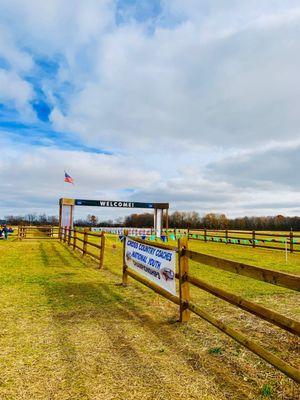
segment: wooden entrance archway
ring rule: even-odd
[[[134,202],[102,200],[71,199],[67,198],[61,198],[59,201],[59,226],[62,227],[73,228],[74,210],[75,206],[81,206],[104,207],[133,209],[137,208],[148,209],[152,209],[154,212],[154,230],[157,236],[161,236],[162,232],[164,219],[164,211],[165,213],[165,228],[168,229],[168,215],[169,203],[154,203]]]

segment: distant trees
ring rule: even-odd
[[[88,214],[87,219],[87,220],[89,224],[89,225],[94,226],[96,226],[98,222],[98,218],[94,215],[92,215]]]
[[[116,225],[112,220],[102,221],[100,222],[97,217],[96,218],[91,218],[91,216],[87,216],[87,218],[86,219],[82,218],[80,219],[76,219],[74,222],[75,225],[81,227],[93,226],[102,227],[109,227],[116,226]]]
[[[145,213],[141,214],[130,214],[132,215],[126,217],[124,221],[123,226],[128,227],[145,227],[145,228],[154,226],[153,225],[153,213]]]
[[[231,219],[227,218],[225,214],[211,213],[201,216],[196,211],[186,212],[175,211],[169,215],[169,228],[214,229],[249,230],[295,230],[300,231],[300,217],[286,217],[282,215],[271,216],[251,217],[242,217]],[[153,227],[153,213],[146,213],[138,214],[134,213],[124,218],[119,217],[115,221],[111,220],[106,220],[100,221],[95,215],[89,214],[86,218],[78,219],[74,222],[78,226],[102,226],[149,227]],[[32,213],[23,216],[7,215],[4,220],[7,224],[12,225],[26,224],[35,225],[58,225],[58,220],[57,216],[48,216],[45,214],[37,215]]]
[[[225,214],[221,214],[209,213],[202,217],[196,212],[179,212],[177,211],[169,215],[169,228],[191,228],[198,229],[202,228],[215,229],[226,229],[228,225],[228,220]]]
[[[229,221],[225,215],[226,214],[220,214],[210,213],[205,215],[202,219],[201,224],[204,228],[213,229],[227,229],[228,227]]]
[[[231,229],[257,230],[300,230],[300,217],[294,216],[296,217],[287,217],[280,215],[275,216],[250,217],[237,218],[228,220],[228,228]]]
[[[190,227],[196,228],[200,228],[201,224],[201,220],[198,213],[193,211],[191,212],[183,212],[175,211],[175,212],[169,215],[169,227],[172,228],[192,228]]]
[[[201,216],[196,212],[183,212],[175,211],[169,215],[169,228],[186,228],[201,229],[199,228],[213,229],[262,230],[300,230],[300,217],[286,217],[281,215],[273,216],[251,217],[242,217],[231,219],[227,218],[225,214],[211,213]],[[123,226],[142,227],[153,227],[153,215],[149,213],[145,213],[143,214],[133,214],[125,218]]]
[[[21,225],[19,224],[28,225],[57,225],[58,223],[58,217],[56,216],[48,216],[45,214],[38,215],[34,214],[26,214],[28,215],[21,216],[9,215],[4,217],[5,222],[10,225]]]

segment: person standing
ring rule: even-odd
[[[4,235],[4,239],[7,240],[8,238],[8,229],[6,225],[4,225],[3,227],[3,231],[2,229]]]

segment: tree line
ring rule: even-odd
[[[188,212],[183,212],[175,211],[169,215],[169,228],[212,229],[246,230],[300,230],[300,217],[287,217],[282,215],[270,216],[249,217],[229,218],[224,214],[211,213],[201,216],[196,211]],[[124,222],[124,226],[128,226],[137,227],[141,226],[146,227],[151,227],[153,224],[153,215],[148,213],[142,214],[133,214],[125,218]]]
[[[282,215],[270,216],[229,218],[224,214],[211,213],[201,216],[196,211],[188,212],[183,212],[175,211],[169,215],[169,228],[212,229],[249,230],[300,230],[300,217],[287,217]],[[115,220],[100,220],[97,216],[90,214],[85,218],[75,220],[75,225],[80,226],[105,226],[112,227],[116,226],[133,227],[153,227],[153,213],[145,213],[139,214],[135,213],[123,218],[119,218]],[[58,220],[57,216],[48,216],[45,214],[38,215],[34,214],[28,214],[23,216],[16,216],[10,215],[5,217],[4,222],[11,225],[58,225]]]
[[[9,215],[4,217],[4,220],[0,220],[3,222],[1,223],[5,223],[9,225],[58,225],[59,220],[57,216],[53,216],[53,215],[48,216],[45,214],[39,214],[41,215],[33,214],[27,214],[22,216],[18,215]]]

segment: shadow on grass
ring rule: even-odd
[[[81,399],[86,397],[85,379],[78,356],[75,347],[72,343],[72,330],[76,324],[80,324],[87,320],[95,320],[107,337],[112,342],[115,355],[123,360],[130,375],[137,376],[145,386],[149,386],[149,367],[153,377],[159,382],[166,392],[171,393],[172,387],[161,379],[143,358],[142,359],[126,337],[124,330],[120,325],[113,322],[111,318],[116,316],[119,322],[125,322],[132,321],[136,322],[151,335],[156,337],[167,351],[179,354],[183,361],[192,367],[194,373],[199,373],[213,379],[216,386],[222,391],[226,390],[231,393],[231,399],[248,399],[256,382],[252,381],[248,383],[243,380],[244,372],[238,362],[234,360],[222,360],[207,355],[200,341],[201,337],[199,331],[190,325],[186,327],[177,325],[173,326],[171,333],[169,323],[162,323],[145,312],[146,305],[144,298],[130,299],[126,288],[103,282],[97,283],[77,283],[66,280],[46,282],[43,286],[51,308],[55,332],[61,353],[61,357],[66,368],[65,377],[71,391],[80,381]],[[75,267],[54,245],[51,249],[64,266]],[[189,348],[183,339],[185,334],[193,336],[199,342],[194,345],[199,346],[199,350]],[[45,253],[42,257],[45,266],[49,266],[49,259]],[[141,288],[137,285],[134,290],[143,294]],[[99,374],[102,361],[99,355]],[[77,261],[80,256],[74,255]],[[82,264],[86,269],[85,263],[80,260]]]
[[[177,332],[185,328],[172,326],[174,333],[170,333],[170,323],[162,323],[145,313],[144,307],[128,299],[128,293],[125,288],[119,287],[105,283],[94,284],[89,283],[56,282],[45,286],[45,293],[50,301],[57,338],[61,351],[62,358],[66,366],[66,379],[72,387],[72,377],[76,371],[76,377],[80,376],[84,383],[84,378],[80,370],[80,363],[77,358],[76,350],[72,343],[71,331],[76,324],[82,324],[86,320],[94,320],[113,344],[114,354],[126,364],[126,369],[131,376],[135,376],[142,381],[144,385],[149,385],[149,371],[156,382],[161,382],[162,389],[171,393],[172,387],[159,376],[146,360],[142,359],[126,337],[129,333],[123,331],[122,322],[132,321],[138,323],[143,329],[149,332],[150,336],[155,336],[167,352],[179,354],[183,361],[192,367],[195,374],[205,375],[210,379],[214,375],[214,382],[222,391],[225,387],[237,395],[230,398],[246,399],[247,388],[253,390],[242,379],[238,379],[235,374],[230,375],[231,364],[226,369],[220,360],[215,360],[203,353],[203,348],[198,351],[187,348],[186,343],[181,339],[185,332]],[[199,333],[189,326],[187,334],[197,335],[200,340]],[[99,372],[101,371],[102,356],[98,356]],[[115,324],[111,317],[116,317],[120,323]],[[243,375],[239,369],[238,374]],[[195,347],[200,345],[196,343]]]
[[[118,302],[124,300],[122,296],[109,288],[107,284],[103,283],[97,285],[90,283],[77,283],[64,280],[53,279],[50,281],[41,282],[50,307],[52,311],[53,329],[60,349],[61,359],[65,370],[63,383],[68,392],[80,399],[87,398],[87,393],[85,381],[89,378],[84,375],[82,368],[82,357],[79,356],[74,345],[74,325],[81,324],[86,320],[94,319],[103,326],[103,330],[107,332],[107,337],[115,344],[114,348],[118,356],[123,359],[127,369],[144,381],[144,384],[149,383],[149,365],[141,359],[130,343],[120,331],[109,322],[112,312],[115,316],[119,311],[113,310]],[[54,243],[51,247],[51,251],[55,258],[59,259],[64,266],[70,266],[74,269],[71,262],[67,260]],[[51,258],[47,254],[47,250],[41,243],[40,247],[41,259],[45,267],[51,267]],[[62,278],[66,278],[66,274],[61,274]],[[136,370],[136,362],[140,366]],[[99,365],[101,365],[101,358],[99,358]],[[159,375],[155,376],[159,381]]]
[[[118,320],[126,320],[128,316],[117,303],[123,298],[106,284],[95,285],[88,283],[53,282],[48,285],[44,285],[45,292],[52,310],[52,316],[55,333],[60,350],[61,358],[65,367],[65,381],[68,382],[68,390],[73,391],[76,384],[76,392],[80,386],[80,399],[86,395],[84,384],[88,377],[83,374],[82,367],[82,355],[78,356],[75,346],[73,345],[74,337],[74,326],[83,324],[88,321],[92,320],[98,324],[112,344],[114,354],[123,361],[129,374],[134,375],[142,381],[144,385],[149,385],[149,366],[147,362],[142,359],[126,338],[123,331],[111,321],[112,315],[117,316]],[[102,361],[100,355],[97,359],[99,367],[97,371],[100,375]],[[158,383],[160,378],[153,369],[151,373]],[[168,389],[166,383],[164,390]]]
[[[70,260],[61,253],[63,252],[58,251],[57,246],[56,247],[54,243],[51,243],[51,253],[53,253],[54,254],[56,258],[60,260],[62,264],[62,266],[67,266],[74,267],[74,266]],[[66,248],[62,246],[61,248],[64,249]]]

